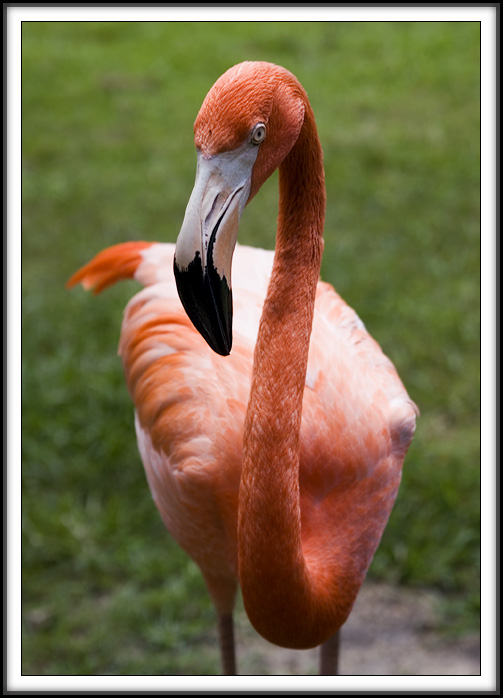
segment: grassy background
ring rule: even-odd
[[[291,69],[306,87],[316,115],[325,154],[328,200],[323,277],[337,287],[395,363],[411,395],[422,411],[397,503],[369,576],[396,584],[434,588],[444,595],[444,631],[465,634],[479,628],[479,281],[479,26],[475,23],[78,23],[26,22],[22,28],[23,288],[22,402],[23,674],[207,674],[219,672],[213,612],[197,568],[169,538],[152,503],[135,443],[132,412],[116,352],[122,309],[137,286],[129,281],[97,298],[63,288],[69,275],[103,247],[129,239],[175,241],[195,176],[192,124],[207,90],[225,69],[244,59],[270,60]],[[275,176],[245,213],[239,241],[272,248],[277,201]]]

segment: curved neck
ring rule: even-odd
[[[245,427],[243,466],[240,488],[238,530],[239,572],[244,604],[252,624],[267,640],[283,646],[300,647],[315,646],[326,640],[337,628],[339,620],[332,618],[326,593],[316,581],[316,573],[306,561],[302,550],[299,482],[299,455],[302,406],[312,321],[323,246],[322,238],[325,209],[325,192],[322,153],[311,108],[306,104],[306,117],[297,142],[281,166],[279,176],[280,198],[275,260],[256,345],[251,392]]]

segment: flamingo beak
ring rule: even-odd
[[[208,157],[198,152],[198,162],[195,185],[187,207],[183,223],[177,240],[174,261],[174,271],[179,297],[186,312],[195,327],[214,351],[224,356],[230,354],[232,343],[232,296],[231,275],[232,257],[236,243],[240,217],[249,197],[251,175],[257,152],[247,143],[236,151],[231,151]]]

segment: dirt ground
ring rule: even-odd
[[[342,630],[339,675],[382,676],[421,676],[480,675],[480,641],[478,636],[448,640],[439,633],[440,629],[435,597],[432,593],[399,589],[365,583],[361,591],[350,618]],[[268,643],[255,633],[241,610],[236,615],[236,635],[238,658],[238,674],[243,675],[307,675],[318,674],[318,650],[296,651],[282,649]]]

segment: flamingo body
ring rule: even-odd
[[[331,286],[319,280],[325,199],[321,153],[312,113],[303,89],[291,74],[275,65],[246,63],[231,69],[217,82],[203,104],[195,126],[199,171],[177,245],[154,243],[126,243],[105,250],[69,280],[98,291],[123,278],[134,278],[145,286],[125,307],[119,350],[135,412],[137,441],[153,498],[168,530],[200,567],[220,619],[231,617],[238,582],[242,588],[245,608],[256,629],[270,641],[286,647],[306,648],[327,642],[346,621],[387,522],[399,486],[403,461],[414,432],[417,411],[392,365],[353,310],[346,305]],[[244,207],[272,171],[280,166],[280,212],[275,253],[235,244],[239,218]]]
[[[70,281],[99,291],[121,279],[134,278],[146,287],[130,300],[125,310],[119,348],[128,388],[135,406],[135,422],[138,444],[153,499],[168,530],[200,567],[219,613],[231,613],[238,581],[237,548],[237,513],[245,415],[249,397],[254,347],[273,262],[274,252],[238,245],[234,254],[234,349],[227,358],[208,350],[206,343],[189,321],[181,304],[171,270],[175,246],[167,243],[127,243],[104,250]],[[355,574],[354,585],[359,587],[388,518],[398,490],[403,459],[414,430],[416,412],[394,368],[356,314],[327,283],[318,283],[302,415],[300,474],[303,541],[307,553],[329,548],[339,557],[340,532],[344,530],[344,544],[351,538],[350,550]],[[334,347],[334,356],[323,350],[327,346]]]

